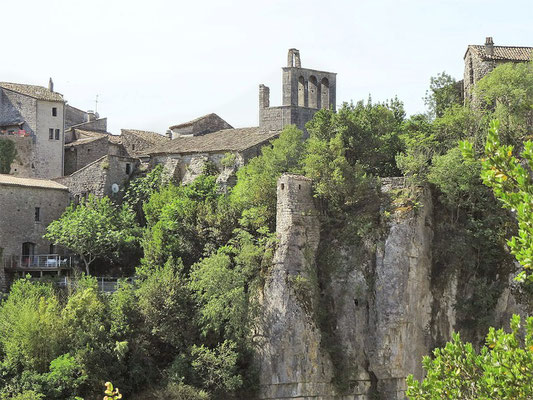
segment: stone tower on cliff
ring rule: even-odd
[[[287,125],[294,124],[306,134],[305,125],[320,108],[336,109],[336,73],[315,70],[306,68],[302,68],[300,54],[297,49],[289,49],[288,54],[287,66],[283,68],[282,87],[282,106],[270,107],[270,93],[269,88],[261,84],[259,88],[259,124],[262,129],[268,131],[282,130]]]

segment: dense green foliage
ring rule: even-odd
[[[159,166],[129,182],[122,206],[90,197],[86,202],[68,207],[61,219],[49,225],[47,237],[79,254],[89,274],[89,267],[96,259],[127,260],[136,266],[134,282],[121,282],[116,293],[100,295],[92,278],[83,278],[66,290],[24,279],[17,281],[0,307],[0,396],[7,398],[77,399],[98,397],[105,382],[112,381],[127,398],[214,399],[250,398],[257,387],[256,372],[251,359],[258,316],[258,298],[275,249],[276,183],[283,172],[303,174],[313,179],[313,188],[321,219],[321,238],[316,273],[289,280],[298,298],[322,331],[322,347],[330,354],[337,370],[336,383],[346,385],[349,373],[338,345],[332,295],[326,284],[338,274],[338,249],[348,240],[354,252],[348,257],[369,259],[375,252],[374,245],[383,233],[379,178],[404,174],[410,183],[433,185],[436,205],[433,279],[445,281],[448,276],[456,273],[467,296],[457,304],[458,322],[475,340],[486,332],[496,300],[504,284],[496,278],[505,275],[514,267],[503,246],[514,225],[478,176],[482,170],[508,207],[531,214],[530,209],[517,206],[526,199],[520,191],[531,194],[529,186],[508,186],[514,177],[499,164],[489,170],[473,157],[464,158],[458,145],[459,140],[470,140],[472,155],[479,154],[485,144],[487,121],[495,115],[508,115],[504,145],[511,144],[524,137],[523,125],[527,114],[521,99],[531,96],[527,87],[502,100],[503,80],[510,76],[516,85],[528,84],[530,69],[510,68],[501,72],[497,68],[491,82],[480,81],[478,98],[496,107],[473,108],[459,104],[456,82],[444,73],[433,79],[426,100],[431,112],[406,119],[402,103],[396,99],[384,103],[360,102],[342,105],[337,113],[321,109],[307,125],[308,139],[294,125],[289,127],[237,172],[237,185],[227,193],[219,190],[210,167],[191,184],[180,186],[170,183]],[[514,254],[531,257],[519,249],[530,236],[519,233]],[[498,331],[490,336],[495,343],[506,340]],[[497,157],[501,145],[488,136]],[[227,166],[235,162],[230,154],[223,159]],[[127,258],[140,249],[143,256]],[[527,146],[523,158],[529,158]]]
[[[9,174],[11,170],[11,165],[15,158],[17,154],[17,152],[14,141],[7,139],[0,139],[0,174]]]
[[[531,270],[531,258],[533,254],[532,228],[533,224],[531,172],[533,165],[533,143],[529,141],[523,142],[524,134],[532,132],[531,113],[533,109],[533,75],[532,64],[504,65],[497,68],[479,83],[476,89],[477,97],[485,102],[485,107],[492,106],[489,115],[504,119],[503,132],[498,131],[500,124],[498,120],[491,121],[480,166],[482,182],[493,189],[494,195],[502,202],[504,207],[512,211],[518,222],[518,234],[508,242],[511,251],[523,268],[516,279],[530,285],[533,280]],[[425,357],[423,363],[428,375],[421,383],[409,376],[407,394],[410,399],[527,399],[533,397],[533,317],[526,320],[525,334],[520,328],[520,316],[514,315],[510,323],[511,333],[490,328],[483,347],[478,353],[471,344],[462,342],[458,333],[444,348],[435,350],[433,359]],[[475,157],[480,155],[475,141],[471,138],[461,143],[465,166],[479,164]],[[515,149],[513,144],[522,149],[520,156],[514,155]],[[454,149],[455,154],[459,158],[459,151]],[[495,305],[483,303],[484,307]]]
[[[514,147],[510,145],[502,145],[499,136],[499,120],[494,120],[491,126],[485,148],[485,158],[483,159],[481,176],[485,184],[493,189],[495,196],[502,202],[504,207],[511,210],[515,215],[518,222],[518,235],[513,237],[508,243],[511,251],[523,269],[518,276],[518,280],[533,282],[533,186],[532,182],[533,160],[533,142],[529,141],[523,142],[523,150],[520,155],[520,159],[514,156]],[[463,152],[468,159],[475,159],[471,142],[463,142]],[[522,160],[528,166],[522,165]]]
[[[461,341],[459,334],[454,334],[453,341],[447,343],[444,348],[435,350],[433,359],[428,356],[424,358],[423,364],[428,373],[426,378],[420,383],[409,376],[407,395],[411,400],[439,400],[444,399],[485,400],[528,399],[533,397],[533,317],[528,318],[525,329],[525,340],[522,341],[520,331],[520,316],[514,315],[511,321],[511,333],[505,333],[502,329],[496,330],[491,327],[486,339],[486,346],[478,353],[470,343],[465,343]]]
[[[105,257],[110,259],[117,258],[134,246],[138,241],[139,232],[134,215],[126,204],[119,208],[113,205],[109,198],[105,197],[100,199],[90,195],[87,200],[78,205],[72,204],[68,207],[60,218],[49,225],[45,237],[57,245],[64,246],[79,255],[85,266],[86,271],[88,275],[90,264],[98,257]]]

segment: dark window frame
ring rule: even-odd
[[[34,219],[35,217],[35,222],[41,222],[41,216],[40,207],[35,207],[35,212]]]
[[[60,129],[55,129],[55,140],[60,140]]]
[[[52,116],[55,117],[57,116],[57,109],[56,107],[52,107]]]
[[[53,128],[49,128],[49,140],[53,140],[54,138],[54,130]]]

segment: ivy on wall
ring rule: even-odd
[[[15,143],[13,141],[4,139],[0,139],[0,173],[5,174],[9,174],[11,169],[11,165],[15,158],[17,153],[17,151],[15,147]]]

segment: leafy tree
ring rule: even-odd
[[[508,243],[511,251],[524,269],[517,278],[522,281],[526,280],[533,281],[533,217],[533,186],[532,181],[533,155],[533,142],[527,140],[524,144],[524,148],[520,156],[524,163],[513,154],[514,146],[501,144],[499,136],[499,121],[492,121],[485,149],[485,157],[482,162],[482,169],[481,176],[485,184],[492,188],[497,198],[503,203],[503,207],[511,210],[515,215],[518,222],[518,235],[513,237]],[[463,151],[466,157],[470,159],[475,158],[471,142],[463,142]]]
[[[148,224],[142,244],[144,251],[144,258],[143,262],[147,265],[163,265],[171,256],[175,259],[181,259],[187,268],[204,255],[223,245],[231,238],[233,230],[237,223],[237,215],[227,196],[217,192],[216,180],[214,176],[201,175],[190,185],[177,187],[172,185],[166,187],[160,192],[153,195],[144,207]]]
[[[146,223],[146,219],[143,210],[143,205],[148,201],[151,196],[162,188],[164,180],[163,177],[163,169],[162,165],[157,165],[143,176],[140,176],[128,182],[128,186],[124,195],[124,200],[136,213],[138,222],[143,227]]]
[[[17,154],[17,152],[14,141],[7,139],[0,139],[0,174],[9,174],[11,169],[11,165]]]
[[[476,84],[474,91],[475,96],[489,115],[489,119],[498,119],[500,123],[499,131],[503,144],[520,145],[525,136],[530,135],[533,127],[533,62],[528,63],[506,63],[498,66]]]
[[[13,283],[9,296],[0,307],[0,346],[3,356],[3,367],[17,374],[26,369],[41,373],[47,372],[50,362],[63,353],[65,338],[64,323],[60,316],[60,303],[50,284],[34,283],[26,279],[20,279]]]
[[[204,346],[193,346],[192,351],[192,356],[194,360],[192,366],[203,387],[215,395],[216,398],[227,393],[235,392],[242,386],[243,380],[238,370],[238,353],[236,350],[236,344],[230,341],[225,341],[212,350]]]
[[[478,354],[470,343],[463,343],[457,333],[453,335],[453,340],[447,344],[444,348],[435,350],[433,360],[428,356],[424,357],[423,365],[427,372],[426,378],[421,382],[416,381],[411,374],[407,381],[408,386],[407,395],[410,400],[428,400],[455,399],[478,400],[528,399],[533,397],[533,318],[528,318],[525,327],[525,340],[521,341],[520,328],[520,317],[515,314],[511,320],[511,333],[505,333],[503,329],[497,330],[491,327],[486,338],[486,345]]]
[[[109,259],[118,258],[121,252],[138,242],[138,226],[135,221],[135,215],[127,205],[117,208],[108,197],[98,198],[90,195],[86,202],[79,205],[71,204],[58,220],[52,222],[47,228],[46,238],[79,254],[85,266],[86,273],[90,274],[90,265],[97,257],[104,257]]]
[[[443,116],[445,110],[453,105],[457,105],[461,103],[462,94],[461,89],[454,78],[444,72],[443,72],[435,76],[430,78],[430,89],[426,92],[426,96],[424,97],[424,101],[429,110],[429,115],[433,118],[437,117],[438,118]]]
[[[306,127],[310,133],[312,139],[330,142],[337,136],[338,145],[344,149],[344,157],[349,165],[353,166],[357,163],[367,172],[377,176],[396,176],[399,172],[396,166],[395,155],[404,148],[400,138],[404,116],[403,104],[396,98],[388,102],[373,104],[370,98],[366,103],[362,101],[352,104],[344,103],[337,113],[330,110],[320,110]]]
[[[271,146],[264,146],[261,150],[261,155],[250,160],[248,164],[237,171],[237,182],[231,193],[231,202],[241,209],[248,211],[244,215],[248,217],[245,221],[252,222],[253,228],[260,228],[262,223],[266,223],[272,232],[275,227],[276,197],[276,190],[277,180],[283,172],[299,173],[299,161],[304,149],[302,132],[293,125],[284,128],[279,137],[271,142]]]

